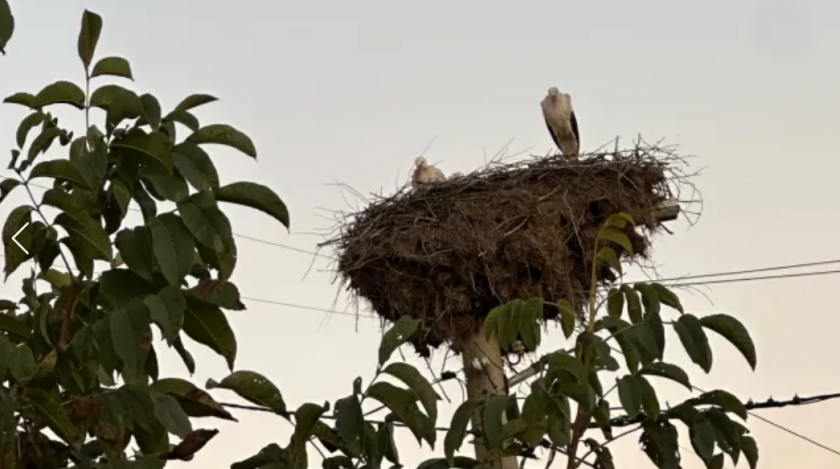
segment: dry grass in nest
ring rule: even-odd
[[[542,297],[548,300],[566,299],[579,308],[584,304],[590,281],[595,238],[602,223],[613,213],[622,212],[631,215],[638,225],[626,231],[634,247],[633,257],[614,246],[624,260],[638,260],[649,255],[651,234],[658,228],[653,210],[666,199],[678,199],[679,188],[685,180],[683,159],[676,155],[674,148],[645,144],[641,142],[629,150],[584,155],[573,164],[560,157],[540,157],[510,164],[495,162],[479,170],[415,192],[406,186],[390,197],[378,197],[360,212],[343,215],[335,237],[322,245],[335,249],[337,279],[356,296],[369,302],[375,312],[388,323],[406,315],[422,320],[422,332],[413,342],[420,356],[429,356],[429,348],[447,343],[455,348],[476,331],[492,308],[516,298]],[[596,273],[600,284],[617,280],[607,267]],[[557,312],[546,309],[545,319],[557,318]]]

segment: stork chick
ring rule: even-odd
[[[570,161],[577,160],[580,148],[580,141],[577,120],[571,104],[570,94],[559,92],[558,87],[551,87],[546,97],[542,100],[541,105],[544,118],[551,137],[562,153]]]
[[[428,164],[426,160],[423,156],[418,156],[415,161],[415,169],[412,178],[412,185],[415,189],[435,183],[445,181],[446,178],[442,172],[437,168]]]

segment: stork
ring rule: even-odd
[[[416,189],[420,187],[446,180],[446,178],[442,172],[437,168],[428,164],[426,160],[423,156],[420,156],[415,159],[415,169],[412,178],[412,186]]]
[[[580,148],[580,141],[577,120],[571,104],[570,94],[559,92],[558,87],[551,87],[546,97],[542,100],[541,105],[545,121],[551,137],[562,153],[570,161],[577,160]]]

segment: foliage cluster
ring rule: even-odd
[[[20,301],[0,300],[0,404],[0,467],[66,467],[68,460],[87,468],[103,461],[120,467],[132,437],[143,456],[132,459],[136,465],[148,460],[189,459],[216,431],[193,428],[188,415],[210,415],[233,418],[207,394],[184,380],[159,377],[152,325],[158,327],[163,341],[177,351],[192,374],[196,364],[181,339],[183,334],[224,356],[232,371],[238,347],[224,310],[243,310],[237,286],[229,280],[239,260],[231,225],[219,203],[239,204],[265,212],[288,227],[290,218],[283,202],[270,188],[251,182],[223,183],[206,149],[209,144],[226,145],[256,159],[254,143],[244,134],[227,124],[201,125],[193,110],[217,99],[207,94],[190,95],[166,113],[156,97],[102,81],[110,77],[134,81],[130,63],[122,57],[95,58],[103,21],[97,14],[85,11],[76,47],[85,73],[82,87],[70,81],[56,81],[33,94],[20,91],[3,100],[29,110],[19,125],[8,169],[17,175],[0,181],[0,199],[24,190],[31,202],[12,208],[2,228],[6,278],[30,261],[34,267],[23,281]],[[52,110],[61,104],[84,113],[85,128],[81,137],[63,126]],[[124,226],[131,203],[138,205],[144,221],[140,226]],[[93,109],[105,111],[103,129],[91,122]],[[35,195],[39,180],[51,182],[45,192]],[[43,430],[49,429],[64,442],[51,441]],[[178,445],[170,445],[170,433],[183,439]],[[222,383],[243,379],[241,374]]]
[[[225,201],[261,210],[289,227],[287,208],[271,189],[247,181],[224,185],[203,146],[222,143],[256,158],[252,140],[231,126],[220,124],[201,126],[193,110],[216,99],[207,95],[191,95],[166,114],[155,97],[112,84],[90,87],[107,75],[133,80],[130,62],[120,57],[93,58],[103,23],[98,15],[85,11],[77,48],[85,71],[84,88],[66,80],[52,83],[36,94],[18,93],[3,100],[30,110],[19,126],[9,168],[18,175],[0,182],[0,198],[23,189],[32,202],[12,209],[2,229],[7,277],[30,260],[35,267],[22,282],[22,299],[0,304],[0,468],[162,468],[169,460],[190,460],[218,431],[193,427],[195,419],[236,419],[206,391],[225,388],[295,426],[288,444],[270,443],[254,456],[233,464],[232,469],[306,469],[311,447],[324,454],[323,469],[402,467],[393,432],[404,427],[422,444],[437,448],[438,396],[431,382],[412,365],[391,360],[393,353],[418,333],[419,320],[401,316],[382,337],[375,374],[366,386],[361,376],[352,382],[352,393],[332,403],[305,403],[291,411],[277,386],[256,371],[233,370],[238,346],[224,311],[244,309],[237,288],[230,280],[238,260],[230,223],[218,204]],[[732,317],[718,314],[699,318],[685,311],[676,294],[657,282],[617,286],[602,296],[593,277],[585,318],[576,315],[565,300],[549,300],[562,311],[562,331],[575,346],[542,356],[540,371],[524,395],[494,395],[460,403],[443,437],[443,456],[420,463],[421,469],[499,467],[535,456],[537,448],[567,454],[567,469],[586,464],[605,469],[617,467],[608,445],[623,436],[639,430],[641,447],[658,468],[680,468],[677,420],[687,427],[694,451],[713,469],[722,469],[726,454],[735,464],[743,458],[755,469],[759,452],[742,421],[748,417],[742,402],[726,391],[716,389],[664,410],[650,378],[666,378],[693,389],[687,372],[665,360],[665,326],[672,326],[691,360],[708,373],[714,360],[706,332],[712,330],[730,341],[755,368],[755,348],[744,326]],[[182,333],[226,358],[232,373],[201,388],[185,379],[159,376],[152,327],[159,328],[162,341],[177,351],[191,373],[197,365],[181,340]],[[506,350],[519,341],[536,351],[541,341],[544,298],[517,299],[490,311],[483,333],[496,336]],[[633,253],[626,229],[635,225],[629,215],[617,214],[608,219],[597,236],[592,272],[605,265],[621,277],[617,248]],[[85,135],[76,137],[48,110],[61,103],[85,113]],[[458,454],[469,434],[492,454],[484,462]],[[144,223],[134,227],[123,226],[131,202],[140,207]],[[52,179],[52,186],[38,199],[32,189],[36,179]],[[12,36],[0,7],[0,49]],[[90,122],[91,109],[105,110],[104,132]],[[625,416],[612,418],[610,396],[614,389]],[[44,159],[57,140],[67,157]],[[619,372],[617,383],[605,390],[604,375]],[[158,203],[173,203],[175,209],[159,214]],[[633,429],[615,436],[614,428],[634,424]],[[187,128],[186,139],[177,140],[176,129]],[[46,209],[59,211],[51,221]]]

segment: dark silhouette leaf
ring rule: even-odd
[[[467,427],[475,411],[478,407],[480,402],[472,400],[466,400],[457,408],[452,418],[450,427],[446,434],[444,441],[444,451],[446,458],[450,466],[454,466],[454,455],[460,448],[466,435]]]
[[[268,408],[280,415],[287,415],[286,406],[279,389],[269,380],[264,376],[256,372],[244,370],[239,370],[232,373],[223,379],[218,383],[212,380],[208,380],[206,387],[208,389],[218,388],[227,389],[233,391],[243,398],[257,405]]]
[[[269,188],[260,184],[249,182],[238,182],[219,187],[215,192],[216,201],[227,202],[245,206],[261,211],[271,216],[282,223],[288,229],[290,225],[289,213],[286,206],[282,200]]]
[[[83,14],[82,22],[80,32],[78,38],[78,43],[77,47],[79,56],[86,70],[92,61],[102,29],[103,24],[102,19],[98,14],[85,10]]]
[[[626,375],[618,380],[618,391],[620,401],[627,415],[630,419],[634,418],[640,413],[642,402],[642,388],[635,376],[631,375]]]
[[[753,342],[747,330],[740,321],[730,316],[723,314],[714,314],[700,319],[700,324],[704,327],[714,331],[722,336],[738,349],[745,358],[753,370],[755,369],[757,360],[756,350]]]
[[[236,149],[251,157],[256,159],[257,155],[256,150],[252,141],[248,136],[231,126],[226,124],[212,124],[201,128],[194,132],[186,141],[196,144],[218,144],[228,146]]]
[[[429,417],[432,421],[436,421],[437,417],[437,401],[441,399],[439,395],[434,390],[428,380],[413,366],[407,363],[401,362],[396,362],[387,366],[382,372],[393,376],[397,378],[407,385],[419,398]]]
[[[91,73],[91,77],[95,77],[99,76],[108,75],[121,77],[133,80],[133,76],[129,62],[125,59],[121,57],[104,57],[95,64]]]
[[[693,362],[698,365],[707,373],[710,371],[712,364],[712,352],[706,335],[699,320],[693,315],[687,314],[682,316],[674,323],[674,327],[686,351]]]
[[[197,301],[188,300],[188,307],[185,314],[183,329],[188,336],[197,342],[207,346],[225,358],[229,368],[233,369],[237,351],[237,342],[225,315],[218,307]]]
[[[657,376],[673,380],[683,385],[690,390],[693,390],[688,376],[686,372],[679,367],[675,365],[663,362],[656,362],[644,366],[639,372],[640,375],[648,375]]]
[[[41,108],[45,106],[57,104],[68,104],[80,110],[84,109],[85,105],[85,93],[79,86],[71,82],[62,80],[53,83],[43,88],[35,97],[33,104],[34,107]]]

